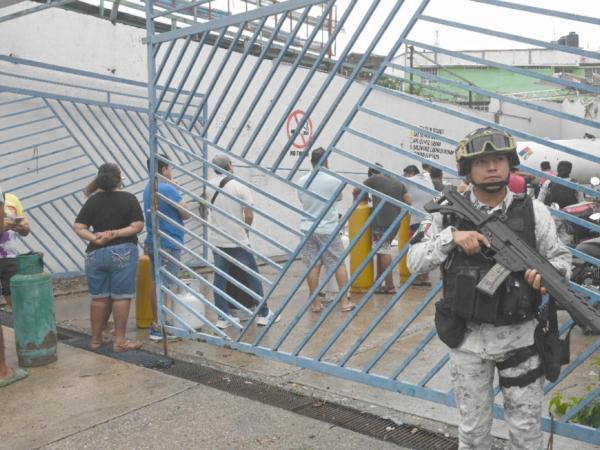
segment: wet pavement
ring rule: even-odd
[[[326,449],[337,448],[360,449],[397,449],[395,445],[287,411],[212,388],[67,345],[58,343],[58,361],[43,367],[31,368],[29,377],[1,389],[0,448],[14,450],[39,448],[48,449],[223,449]],[[4,331],[9,365],[16,365],[13,331],[5,327]]]
[[[456,436],[457,412],[452,408],[404,395],[337,378],[313,371],[196,341],[185,340],[168,343],[169,357],[217,368],[294,391],[337,402],[392,419],[398,423],[407,423],[449,436]],[[346,367],[360,369],[370,362],[386,341],[398,328],[430,290],[423,287],[411,287],[363,342],[361,334],[391,299],[391,295],[377,295],[367,301],[356,317],[323,355],[323,361],[337,363],[347,356],[348,349],[359,342],[358,350],[345,363]],[[281,321],[275,324],[259,344],[268,348],[278,342],[279,350],[313,358],[321,352],[324,345],[348,316],[337,306],[303,347],[298,346],[306,334],[315,327],[321,315],[308,312],[300,319],[295,327],[288,330],[289,325],[306,301],[308,292],[304,284],[283,312]],[[433,323],[433,301],[372,369],[371,373],[388,376],[395,371],[400,363],[429,332]],[[71,292],[66,296],[57,292],[56,303],[57,322],[62,327],[89,333],[89,300],[86,292]],[[399,376],[400,380],[416,383],[445,355],[446,349],[435,337]],[[186,402],[179,402],[187,420],[197,416],[194,407],[193,395],[181,393],[190,387],[189,383],[173,377],[169,377],[161,381],[161,389],[156,389],[154,401],[165,402],[165,411],[179,403],[175,400],[164,400],[172,396],[186,398]],[[132,416],[122,423],[122,433],[143,436],[137,429],[147,427],[155,430],[163,420],[163,416],[150,407],[151,400],[145,405],[132,406],[129,411],[147,407],[149,412]],[[595,381],[596,374],[587,362],[561,384],[560,391],[567,397],[584,393],[587,386]],[[87,439],[96,442],[98,438],[115,446],[103,448],[124,448],[120,439],[116,437],[106,440],[101,431],[109,432],[110,426],[104,425],[84,432],[81,437],[64,440],[65,447],[52,448],[75,448]],[[294,264],[285,279],[275,290],[270,306],[274,310],[301,274],[301,264]],[[163,353],[163,344],[147,340],[147,330],[135,329],[134,305],[132,305],[128,337],[144,341],[146,350],[157,353]],[[445,391],[450,389],[447,364],[429,381],[428,386]],[[319,434],[318,442],[313,440],[305,447],[293,445],[278,438],[271,442],[258,440],[269,448],[322,448]],[[576,328],[572,335],[572,351],[575,356],[592,338],[583,336]],[[555,436],[556,448],[594,448],[584,444]],[[77,366],[74,377],[101,378],[106,376]],[[504,422],[494,421],[493,434],[502,439],[508,438]],[[243,342],[253,342],[262,330],[254,324],[243,338]],[[209,448],[202,446],[212,438],[209,434],[198,434],[198,445],[189,448]],[[385,448],[380,440],[377,445],[363,447],[335,446],[331,448]],[[133,377],[124,374],[120,380],[126,380],[125,387],[136,384]],[[157,448],[169,448],[169,439],[157,441]],[[69,356],[69,350],[61,350],[60,364],[66,364],[64,359]],[[233,446],[211,446],[211,448],[236,448],[241,442],[231,440]],[[189,434],[181,427],[182,440],[173,442],[184,443]],[[102,357],[78,350],[91,359]],[[210,407],[218,410],[218,400],[208,396],[215,403]],[[352,301],[359,303],[361,295],[353,294]],[[260,269],[269,279],[276,274]],[[226,331],[234,338],[238,333],[231,328]],[[280,342],[280,338],[287,329],[290,333]],[[234,434],[228,434],[224,439],[233,439]],[[211,320],[217,320],[210,312],[208,316]],[[165,421],[164,426],[170,429],[170,422]],[[147,370],[135,367],[134,372]],[[144,417],[152,424],[147,426]],[[432,282],[437,276],[432,273]]]

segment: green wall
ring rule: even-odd
[[[459,68],[438,69],[437,76],[446,79],[465,84],[467,80],[477,87],[501,94],[509,94],[552,90],[552,96],[560,94],[568,96],[569,91],[565,89],[559,89],[559,86],[527,76],[505,70],[490,67],[474,68]],[[430,87],[416,83],[427,83],[428,79],[414,74],[413,93],[440,101],[467,103],[469,95],[468,91],[434,80]],[[472,92],[472,101],[478,103],[487,103],[490,98]],[[534,71],[544,75],[553,76],[555,72],[553,67],[534,69]],[[569,68],[569,71],[575,75],[583,77],[585,73],[584,68]],[[408,81],[404,86],[404,90],[408,93],[410,84]],[[447,92],[438,92],[437,88]],[[405,79],[409,81],[408,73]]]

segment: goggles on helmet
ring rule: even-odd
[[[476,135],[471,138],[468,137],[460,141],[456,155],[457,162],[463,159],[470,159],[482,154],[488,150],[488,146],[492,146],[492,152],[503,152],[515,151],[516,147],[515,141],[513,137],[504,133],[497,131],[491,131],[493,132]]]

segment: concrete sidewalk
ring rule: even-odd
[[[380,389],[243,353],[194,341],[180,341],[168,344],[169,356],[200,365],[211,367],[293,391],[343,404],[390,419],[397,423],[409,424],[447,436],[457,436],[458,414],[455,408]],[[386,317],[350,360],[350,367],[359,367],[371,358],[427,293],[426,288],[411,288]],[[89,333],[89,297],[85,291],[56,296],[57,322],[63,327]],[[429,306],[382,360],[376,372],[384,374],[395,367],[402,359],[429,331],[433,322],[433,308]],[[337,362],[343,355],[348,343],[353,341],[391,297],[383,295],[375,295],[356,318],[348,329],[325,356],[326,361]],[[415,382],[448,351],[436,338],[404,373],[404,377]],[[568,383],[561,390],[565,396],[579,395],[595,378],[588,361],[568,378]],[[265,337],[262,345],[268,346],[288,324],[308,295],[304,285],[283,314],[281,319]],[[302,352],[306,356],[313,356],[344,318],[343,314],[336,310]],[[306,314],[282,347],[282,351],[291,351],[318,319],[317,315]],[[270,306],[273,310],[296,281],[302,268],[295,264],[271,297]],[[127,337],[144,341],[144,350],[162,354],[163,344],[148,341],[147,330],[136,330],[133,305]],[[586,450],[595,447],[555,435],[556,448],[576,448]],[[442,390],[451,389],[446,366],[429,385]],[[576,355],[592,337],[583,336],[580,330],[574,330],[572,338],[572,350]],[[501,439],[507,439],[509,435],[504,421],[494,420],[493,435]],[[260,330],[254,325],[243,340],[252,340]],[[272,276],[267,267],[262,270],[266,277]],[[210,299],[211,292],[203,292]]]
[[[0,449],[14,450],[40,448],[55,449],[281,449],[397,449],[397,446],[274,407],[240,397],[215,389],[59,343],[58,347],[59,361],[44,367],[30,369],[30,377],[0,390]],[[11,329],[4,327],[8,363],[16,366],[14,337]]]

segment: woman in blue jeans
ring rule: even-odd
[[[90,295],[92,299],[90,312],[92,329],[91,350],[97,350],[103,345],[102,332],[112,311],[115,323],[115,340],[113,346],[113,352],[121,352],[139,349],[143,344],[126,340],[126,330],[131,300],[135,293],[138,258],[137,235],[143,228],[144,221],[142,211],[138,201],[133,194],[119,190],[121,183],[121,171],[115,163],[105,163],[100,167],[96,178],[85,190],[95,194],[90,196],[77,216],[73,230],[83,239],[89,242],[86,251],[85,267]]]

